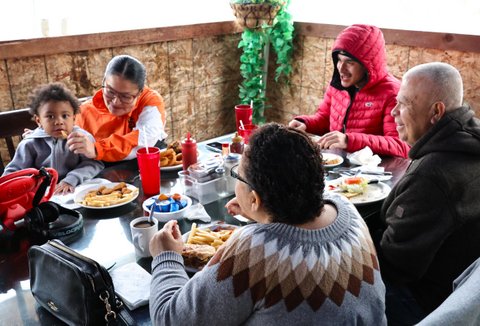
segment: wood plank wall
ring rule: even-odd
[[[49,82],[62,81],[80,97],[89,96],[100,86],[106,64],[114,55],[126,53],[134,56],[144,62],[148,71],[147,84],[161,93],[165,97],[168,119],[167,130],[170,140],[178,139],[188,131],[192,132],[199,141],[234,130],[233,106],[238,102],[238,85],[241,80],[239,73],[239,57],[241,53],[237,46],[240,39],[241,29],[232,22],[213,23],[96,34],[14,41],[0,43],[0,111],[12,110],[28,106],[28,95],[35,86]],[[323,97],[323,92],[332,75],[330,48],[335,37],[346,26],[303,23],[296,23],[294,67],[290,85],[277,84],[272,80],[275,58],[273,54],[270,61],[269,78],[267,94],[270,108],[267,112],[268,121],[286,122],[298,113],[313,113]],[[393,30],[384,29],[389,67],[396,76],[401,77],[407,69],[422,62],[441,61],[451,63],[459,69],[464,79],[466,100],[474,106],[480,116],[480,36]],[[0,142],[0,150],[4,147]]]

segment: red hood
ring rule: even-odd
[[[365,89],[371,87],[388,74],[386,58],[386,54],[384,37],[380,29],[374,26],[366,25],[356,24],[348,27],[339,34],[334,43],[332,49],[332,56],[334,64],[334,72],[331,83],[332,86],[338,89],[345,89],[341,86],[339,74],[336,64],[338,60],[338,52],[342,50],[347,52],[365,66],[368,71],[368,83],[362,88]]]

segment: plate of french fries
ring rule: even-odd
[[[139,191],[137,187],[123,182],[117,182],[115,183],[108,183],[93,185],[82,190],[75,195],[74,202],[85,208],[102,209],[112,208],[124,205],[131,202],[137,198]]]
[[[191,230],[183,234],[182,238],[186,245],[204,245],[213,247],[215,252],[222,245],[228,240],[233,233],[239,226],[230,224],[220,223],[204,226],[198,227],[196,223],[192,223]],[[191,266],[186,265],[186,270],[192,272],[196,272],[202,268],[194,268]]]

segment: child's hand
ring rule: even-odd
[[[56,189],[55,187],[54,195],[64,195],[70,193],[71,193],[74,191],[75,187],[65,182],[61,181],[61,182],[57,184]]]

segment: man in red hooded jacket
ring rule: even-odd
[[[341,32],[335,41],[332,50],[334,69],[333,77],[326,91],[324,98],[317,111],[314,115],[302,115],[289,122],[289,126],[307,131],[313,134],[322,135],[318,142],[322,148],[340,148],[352,153],[369,145],[374,153],[382,155],[406,157],[410,148],[408,144],[399,139],[394,120],[390,113],[396,104],[396,98],[401,82],[387,71],[385,43],[383,35],[380,29],[374,26],[364,25],[352,25]]]

